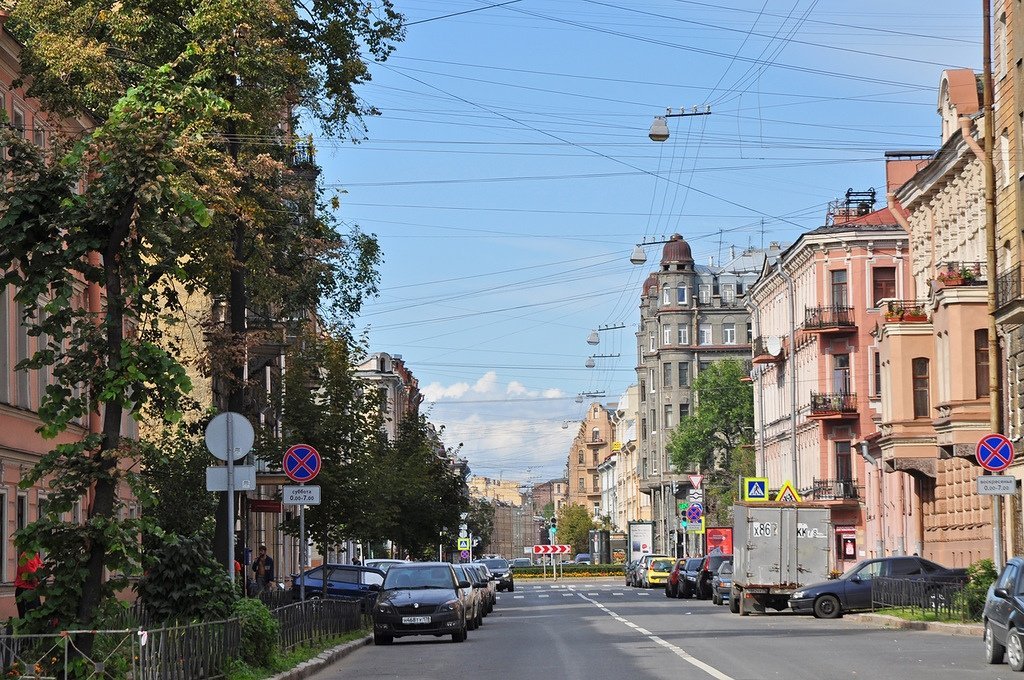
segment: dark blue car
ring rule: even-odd
[[[294,601],[301,600],[301,586],[305,583],[305,595],[306,599],[323,597],[324,574],[327,573],[327,598],[358,600],[364,602],[371,602],[383,583],[385,574],[382,570],[364,566],[328,564],[316,567],[293,577],[292,594]]]

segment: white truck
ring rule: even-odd
[[[750,502],[734,504],[734,557],[732,589],[729,603],[731,612],[747,615],[752,611],[763,613],[769,608],[781,611],[787,608],[790,595],[801,587],[827,580],[832,563],[834,536],[831,523],[831,512],[827,506],[804,503],[795,505],[763,502]]]

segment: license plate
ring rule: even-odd
[[[428,624],[432,621],[429,616],[406,616],[402,618],[403,624]]]

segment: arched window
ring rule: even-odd
[[[926,418],[930,416],[929,377],[929,360],[926,358],[914,358],[912,361],[912,381],[914,418]]]
[[[667,283],[662,286],[662,304],[667,305],[671,304],[671,299],[670,288]]]
[[[592,431],[592,442],[595,442],[600,441],[600,433],[599,428],[593,428]]]
[[[585,461],[584,460],[584,453],[581,449],[578,453],[578,463],[579,465],[583,465]]]

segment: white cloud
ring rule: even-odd
[[[456,399],[460,398],[469,391],[470,387],[466,382],[460,382],[446,387],[436,382],[420,389],[428,401],[436,401],[445,398],[451,398]]]
[[[521,383],[517,381],[511,381],[508,385],[505,393],[511,396],[523,395],[527,395],[528,391],[525,386]]]
[[[497,381],[497,373],[494,371],[489,371],[476,382],[472,388],[475,393],[482,394],[490,393],[496,391]]]

